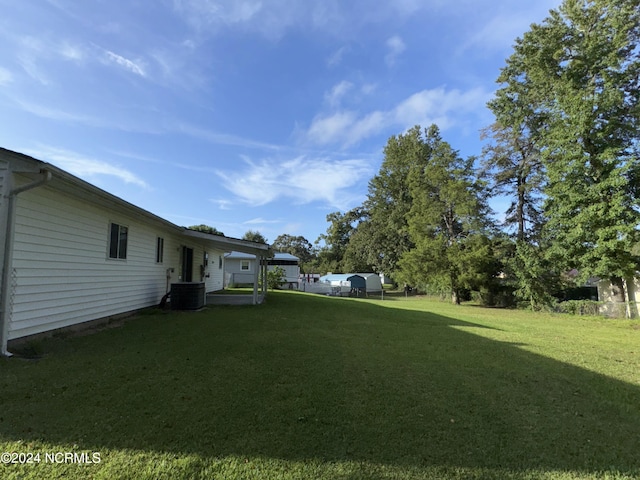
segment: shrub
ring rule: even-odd
[[[595,316],[600,315],[600,307],[603,303],[590,300],[566,300],[568,301],[561,302],[556,305],[555,310],[560,313],[566,313],[576,315],[586,315]]]

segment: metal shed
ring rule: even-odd
[[[320,277],[320,282],[336,286],[349,286],[352,294],[361,294],[378,293],[382,291],[382,286],[379,275],[374,273],[348,273],[346,274],[330,274]]]

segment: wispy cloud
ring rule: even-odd
[[[65,40],[57,49],[59,55],[66,59],[78,62],[84,60],[86,53],[84,48],[78,45],[71,43]]]
[[[327,59],[327,66],[331,68],[335,68],[341,64],[345,55],[348,51],[348,47],[343,46],[331,54]]]
[[[107,63],[115,64],[121,67],[130,72],[143,77],[147,77],[143,65],[139,60],[137,63],[131,60],[107,50],[105,53],[105,59]]]
[[[148,184],[136,175],[125,168],[86,156],[76,152],[49,146],[43,146],[34,150],[26,150],[28,154],[53,164],[75,175],[84,179],[91,179],[103,175],[115,177],[129,184],[133,184],[145,188],[149,188]]]
[[[278,224],[283,223],[283,220],[269,220],[259,217],[257,218],[251,219],[244,222],[242,223],[246,225],[267,224]]]
[[[335,85],[330,92],[325,93],[325,99],[329,106],[334,107],[338,106],[345,95],[353,88],[353,84],[348,81],[342,81]]]
[[[397,58],[405,51],[406,47],[404,42],[400,36],[394,36],[390,38],[386,41],[387,53],[385,57],[385,63],[389,66],[393,66],[396,62]]]
[[[4,86],[10,84],[13,80],[13,76],[11,72],[1,67],[0,68],[0,86]]]
[[[66,122],[80,123],[92,126],[101,127],[107,126],[106,125],[103,120],[98,118],[54,108],[50,108],[46,106],[33,103],[17,98],[13,100],[21,109],[38,117],[59,121]]]
[[[283,198],[292,199],[297,205],[320,201],[337,208],[344,208],[355,200],[349,189],[372,174],[370,162],[358,159],[341,160],[322,158],[297,157],[293,159],[281,162],[267,161],[255,162],[245,159],[245,168],[232,173],[219,170],[218,175],[223,181],[222,185],[245,203],[254,206],[264,205]]]
[[[348,110],[341,110],[328,114],[322,114],[315,117],[305,134],[306,140],[318,145],[337,144],[348,147],[392,127],[408,128],[418,124],[425,126],[436,122],[443,130],[467,121],[467,116],[483,110],[491,94],[480,87],[465,91],[456,89],[450,90],[441,87],[434,89],[429,89],[418,92],[403,100],[391,110],[378,110],[363,114]]]
[[[281,147],[277,145],[257,141],[243,137],[219,132],[194,125],[184,122],[178,122],[169,127],[170,131],[184,134],[207,141],[214,144],[226,145],[268,150],[279,150]]]
[[[220,210],[231,210],[232,208],[233,203],[231,200],[225,199],[210,199],[210,201],[216,205],[217,205]]]

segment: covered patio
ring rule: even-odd
[[[269,245],[238,239],[222,236],[214,235],[193,230],[187,230],[183,233],[188,236],[204,239],[214,247],[220,249],[230,252],[236,251],[255,255],[259,262],[260,268],[256,268],[254,272],[253,293],[246,295],[233,295],[217,294],[210,292],[206,294],[206,305],[256,305],[262,303],[266,295],[267,285],[267,269],[268,259],[273,255]]]

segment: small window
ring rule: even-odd
[[[162,237],[157,237],[156,254],[156,263],[163,263],[164,240]]]
[[[219,269],[222,269],[223,267],[223,259],[222,255],[219,255]]]
[[[111,223],[110,226],[109,258],[118,259],[127,259],[128,227],[113,223]]]
[[[241,260],[241,270],[244,271],[249,271],[250,269],[250,264],[249,260]]]

